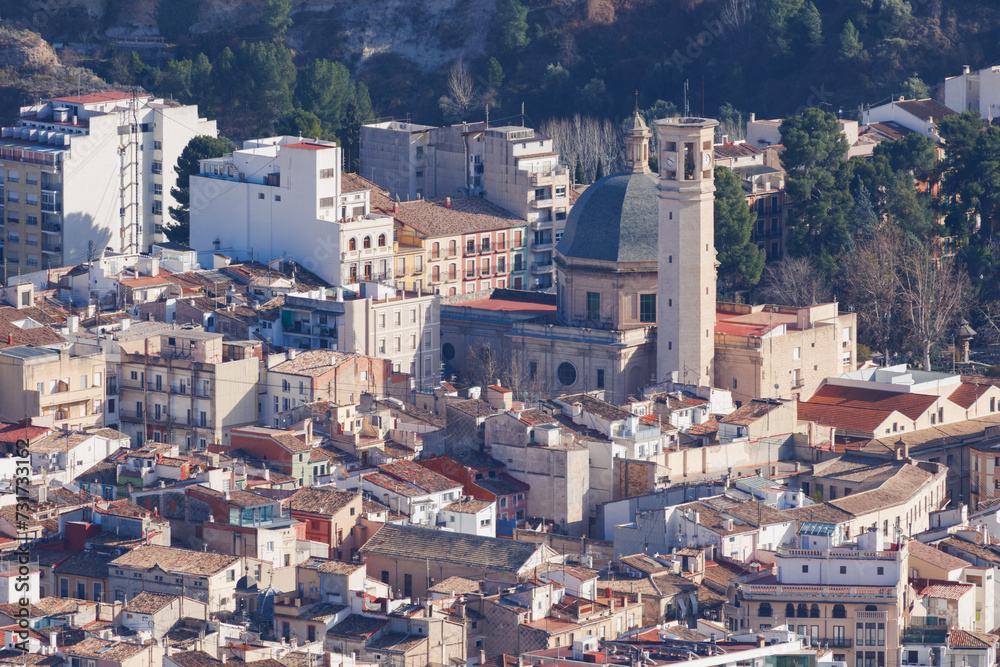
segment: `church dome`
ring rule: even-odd
[[[657,175],[646,173],[619,173],[603,178],[587,188],[574,205],[567,220],[564,234],[557,247],[557,252],[567,259],[593,260],[611,262],[657,262],[658,216]]]

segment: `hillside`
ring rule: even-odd
[[[162,36],[173,44],[169,53],[142,51],[141,56],[161,64],[165,57],[189,57],[204,51],[211,59],[224,47],[262,38],[261,22],[269,6],[288,1],[292,25],[283,38],[300,68],[319,57],[342,62],[369,87],[376,114],[413,116],[429,123],[443,120],[438,98],[447,92],[447,70],[458,60],[468,65],[479,94],[469,113],[480,116],[487,101],[495,118],[516,114],[524,103],[529,121],[539,125],[548,118],[576,113],[617,118],[628,112],[638,89],[643,108],[662,98],[682,108],[686,81],[691,112],[713,115],[724,102],[759,116],[782,116],[808,106],[821,106],[853,117],[861,105],[881,103],[893,95],[926,91],[967,64],[979,68],[1000,60],[1000,3],[985,0],[815,0],[815,26],[807,14],[812,3],[802,0],[323,0],[172,0],[168,6],[157,0],[28,0],[5,15],[51,42],[89,45],[94,57],[89,63],[98,70],[112,52],[107,37]],[[500,49],[493,14],[511,3],[525,7],[524,43],[511,50]],[[842,37],[848,20],[856,30],[857,53],[846,57]],[[489,77],[488,61],[493,56],[502,70],[499,85]]]

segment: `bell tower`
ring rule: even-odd
[[[714,384],[714,332],[716,301],[716,256],[714,244],[714,129],[718,124],[717,120],[685,117],[657,120],[659,180],[657,185],[659,204],[657,330],[657,383],[671,378],[683,383],[710,386]]]

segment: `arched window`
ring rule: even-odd
[[[380,234],[378,237],[377,244],[378,242],[378,247],[385,247],[386,245],[386,238],[385,234]]]
[[[820,618],[820,609],[818,604],[812,604],[809,615],[810,618]]]
[[[758,616],[761,617],[768,618],[772,617],[772,611],[770,603],[764,602],[759,604]]]
[[[348,244],[348,249],[351,251],[355,251],[357,248],[357,242],[355,238],[350,238]]]
[[[842,604],[835,604],[832,611],[832,617],[836,619],[842,619],[846,618],[846,607]]]
[[[795,618],[795,607],[791,602],[786,605],[785,615],[789,618]]]
[[[369,236],[365,236],[363,242],[363,248],[366,249],[370,249],[371,247],[371,239]]]
[[[799,603],[797,610],[797,614],[799,618],[808,618],[808,606],[804,603]]]

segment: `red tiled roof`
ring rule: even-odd
[[[310,150],[320,150],[324,149],[333,148],[333,146],[321,145],[303,142],[297,142],[299,143],[289,144],[283,145],[282,148],[296,148]]]
[[[933,395],[901,393],[862,388],[826,385],[819,389],[809,401],[799,403],[798,407],[799,419],[839,427],[870,431],[887,419],[893,411],[897,411],[914,421],[925,413],[927,409],[937,401],[938,397]]]
[[[988,386],[971,383],[963,383],[957,389],[948,396],[949,400],[965,409],[970,408],[975,402],[979,398],[985,394],[989,390]]]
[[[933,598],[958,600],[974,588],[974,584],[970,584],[948,581],[920,579],[910,579],[913,586],[918,589],[918,595],[922,597],[929,597]],[[919,587],[923,585],[922,589]]]
[[[82,95],[52,98],[53,101],[82,104],[127,100],[131,98],[131,94],[126,92],[118,91],[107,91]]]

